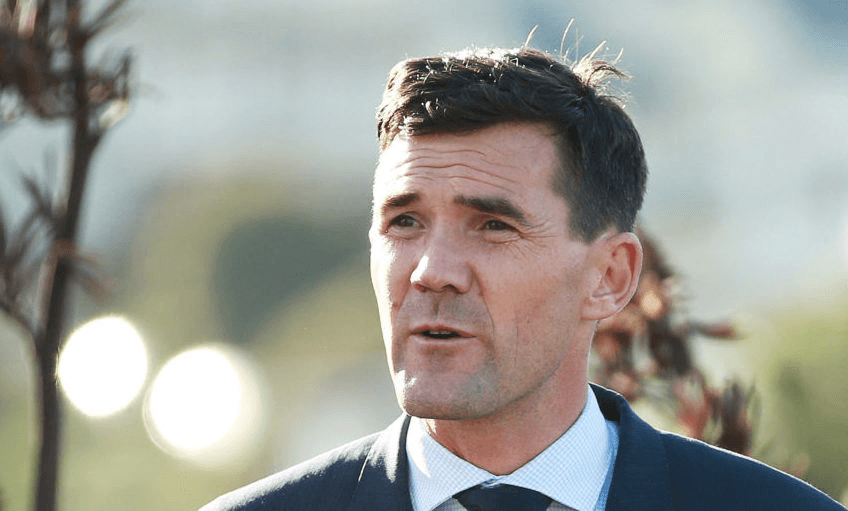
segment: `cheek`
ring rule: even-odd
[[[493,317],[501,319],[499,327],[503,330],[509,329],[513,330],[505,333],[514,335],[518,345],[523,345],[539,343],[541,339],[551,339],[562,336],[564,329],[568,329],[577,318],[576,296],[578,292],[575,285],[563,273],[545,272],[527,272],[511,279],[509,283],[498,285],[492,296],[497,297],[491,305]]]
[[[370,266],[371,272],[371,278],[381,316],[387,315],[394,309],[400,306],[404,292],[404,282],[409,282],[408,278],[404,279],[400,257],[397,251],[383,244],[372,245]]]
[[[378,303],[379,304],[382,300],[384,292],[383,291],[385,278],[383,264],[380,258],[380,255],[375,253],[375,250],[372,246],[370,260],[370,271],[372,286],[375,292]]]
[[[393,371],[392,354],[392,332],[391,297],[388,286],[390,265],[382,251],[381,251],[372,244],[370,260],[370,269],[372,285],[375,295],[378,311],[382,335],[385,345],[389,366]]]

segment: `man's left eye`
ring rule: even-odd
[[[513,230],[512,226],[504,222],[497,220],[489,220],[482,226],[486,230],[492,230],[496,231],[501,230]]]

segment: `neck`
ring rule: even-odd
[[[428,432],[436,441],[456,455],[474,465],[496,475],[510,474],[534,458],[552,444],[573,425],[580,415],[586,403],[588,383],[583,379],[574,384],[564,394],[554,395],[548,400],[534,400],[530,403],[519,402],[508,408],[491,415],[472,419],[454,420],[424,419]]]

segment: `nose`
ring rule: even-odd
[[[418,261],[416,266],[410,277],[411,282],[414,288],[420,291],[430,291],[437,292],[450,291],[461,294],[466,292],[470,289],[472,281],[472,273],[465,255],[460,247],[454,246],[446,239],[431,239]]]

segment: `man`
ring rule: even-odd
[[[404,415],[389,428],[217,499],[203,510],[392,510],[423,511],[519,509],[547,510],[842,509],[839,505],[805,483],[751,460],[680,437],[656,431],[638,418],[619,395],[587,383],[588,354],[597,323],[624,308],[636,290],[643,250],[632,229],[643,196],[647,171],[639,135],[620,106],[600,91],[604,77],[619,73],[607,63],[583,59],[572,69],[545,53],[522,48],[515,50],[480,50],[401,62],[391,72],[377,118],[381,155],[375,174],[373,223],[370,230],[372,275],[391,375]]]

